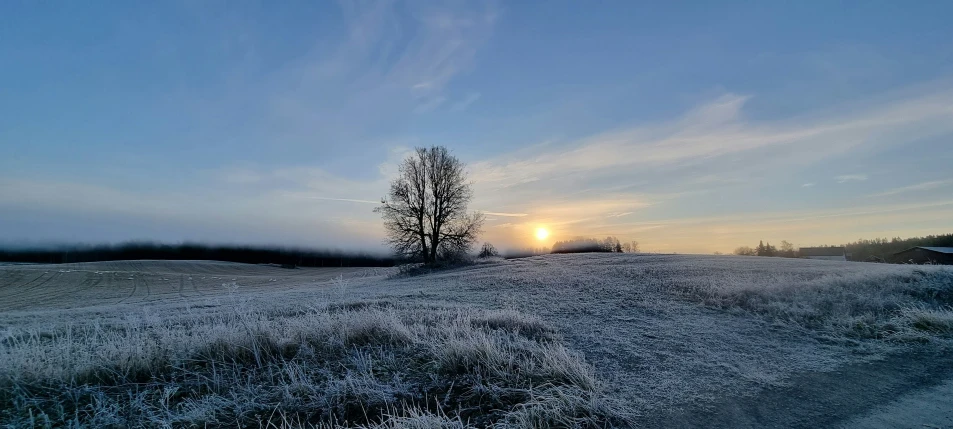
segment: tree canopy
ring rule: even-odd
[[[455,157],[444,147],[435,146],[428,148],[418,148],[400,164],[398,177],[391,183],[388,195],[375,210],[382,215],[387,235],[387,242],[398,255],[431,263],[441,259],[455,258],[465,253],[472,247],[481,231],[484,218],[479,212],[467,213],[467,207],[472,197],[471,185],[467,180],[464,164]]]

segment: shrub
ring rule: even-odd
[[[485,242],[482,247],[478,255],[479,258],[483,258],[498,257],[499,253],[495,247],[491,243]]]

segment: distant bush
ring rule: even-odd
[[[734,255],[745,256],[757,256],[758,254],[756,249],[746,246],[737,247],[733,252]]]
[[[497,250],[491,243],[485,242],[482,247],[477,257],[484,258],[495,257],[499,256],[499,252]]]

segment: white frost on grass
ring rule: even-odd
[[[214,426],[229,425],[293,427],[295,421],[332,427],[362,425],[389,427],[431,422],[455,422],[462,427],[497,425],[530,428],[546,423],[596,427],[623,424],[627,417],[622,407],[605,397],[591,367],[577,354],[566,350],[553,330],[534,317],[503,311],[487,311],[419,305],[397,306],[384,302],[358,302],[306,307],[295,305],[252,308],[247,301],[237,300],[216,312],[181,312],[174,308],[150,309],[85,323],[60,320],[42,330],[30,327],[6,329],[0,342],[0,422],[17,427],[48,423],[54,426]]]
[[[28,367],[0,366],[11,373],[58,374],[44,382],[58,379],[92,356],[136,368],[142,356],[153,356],[152,343],[164,344],[157,356],[179,362],[189,349],[216,339],[242,345],[235,350],[255,368],[278,368],[253,350],[272,350],[304,327],[325,336],[329,344],[361,344],[360,337],[329,333],[314,326],[332,326],[339,332],[386,332],[371,342],[397,351],[415,344],[437,373],[479,362],[491,363],[479,377],[503,377],[514,352],[524,360],[519,366],[586,391],[591,382],[602,392],[624,402],[623,415],[710,405],[725,396],[755,395],[765,387],[784,385],[795,375],[808,371],[825,371],[923,343],[949,343],[953,334],[953,272],[950,268],[743,257],[593,254],[589,255],[553,255],[436,270],[415,276],[383,277],[397,270],[385,270],[375,278],[337,270],[284,270],[209,262],[137,263],[147,285],[150,273],[168,272],[193,277],[213,273],[222,279],[242,277],[241,287],[231,291],[212,279],[197,287],[200,296],[168,298],[149,312],[140,312],[146,297],[132,296],[120,306],[110,304],[130,294],[110,283],[72,300],[52,287],[65,287],[67,276],[15,296],[17,312],[0,313],[0,347],[3,353],[25,353],[10,360]],[[534,388],[496,422],[515,425],[564,425],[566,415],[581,425],[614,409],[590,396],[572,396],[557,388],[545,394]],[[370,403],[406,390],[406,381],[366,377],[395,360],[364,350],[340,358],[351,373],[324,379],[323,392]],[[390,403],[379,411],[387,416],[383,427],[439,424],[454,427],[474,422],[418,404],[397,406]],[[172,411],[184,422],[221,418],[215,410],[231,407],[228,399],[211,396],[192,399]],[[457,324],[457,310],[473,330],[467,337],[451,335]],[[284,422],[309,423],[294,409],[275,413]],[[79,352],[68,362],[44,355],[63,349]],[[117,281],[135,273],[127,263],[102,264],[124,274]],[[283,366],[288,379],[301,380],[301,366]],[[482,383],[479,395],[500,395],[500,389]],[[86,346],[78,339],[98,335],[104,339]],[[537,356],[517,353],[523,346],[540,352]],[[251,316],[236,320],[234,307]],[[255,389],[246,382],[234,384],[236,389]],[[75,307],[80,299],[86,308],[67,310],[49,309]],[[58,342],[54,351],[38,346]],[[128,321],[117,315],[139,314]],[[548,348],[563,341],[568,347]],[[582,404],[603,404],[580,409]]]
[[[914,309],[939,321],[929,326],[943,326],[953,301],[953,271],[949,267],[848,263],[771,258],[682,255],[583,254],[579,255],[553,255],[513,260],[476,270],[456,270],[408,279],[399,279],[388,285],[387,295],[397,299],[417,300],[422,292],[428,299],[495,308],[509,308],[538,315],[560,327],[572,349],[583,351],[620,397],[644,411],[711,402],[723,396],[754,395],[763,387],[784,385],[792,375],[805,371],[827,371],[851,362],[869,359],[925,341],[944,342],[951,338],[943,329],[923,330],[910,321]]]

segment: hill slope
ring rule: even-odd
[[[0,318],[8,339],[93,315],[103,324],[144,312],[160,326],[176,323],[185,304],[191,317],[228,313],[239,307],[256,311],[254,320],[271,327],[270,316],[296,321],[324,314],[323,308],[387,308],[414,333],[422,314],[460,311],[492,314],[501,311],[551,328],[524,328],[522,333],[550,329],[568,349],[578,351],[598,380],[600,397],[618,400],[623,409],[609,407],[589,417],[616,425],[726,427],[814,427],[861,421],[876,408],[953,378],[953,362],[949,357],[953,320],[953,270],[947,268],[742,257],[595,254],[591,255],[552,255],[479,265],[414,277],[387,278],[382,271],[327,272],[204,262],[136,262],[123,265],[72,267],[53,277],[52,267],[22,266],[0,268],[0,293],[19,293]],[[117,284],[140,276],[152,288],[164,279],[189,278],[210,282],[204,296],[156,299],[153,295],[140,296],[125,289],[99,288],[97,303],[64,297],[61,292],[73,272],[85,272],[80,282],[109,271]],[[21,369],[12,361],[2,368],[4,375]],[[64,319],[50,320],[51,310]]]

